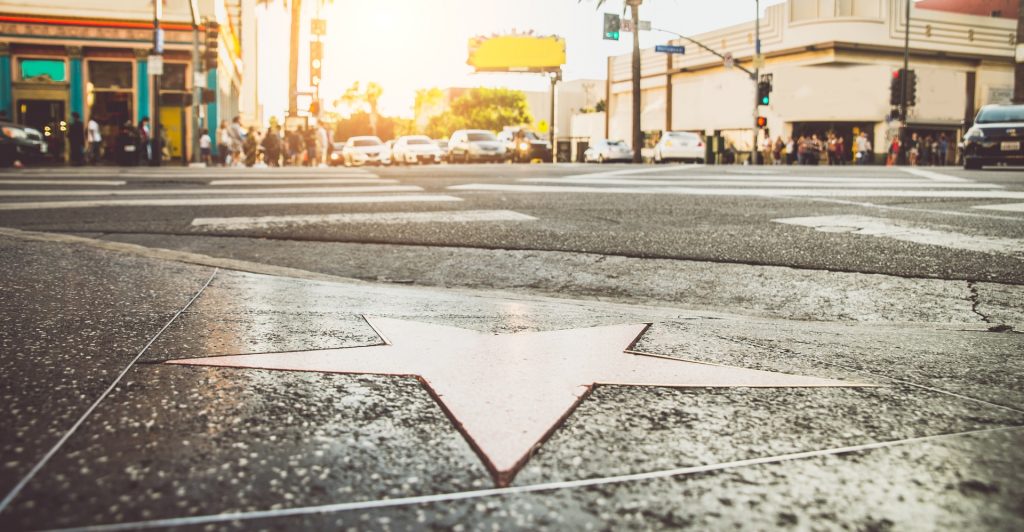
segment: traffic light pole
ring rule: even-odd
[[[906,159],[907,153],[906,144],[908,137],[907,133],[908,113],[908,85],[910,76],[909,71],[909,50],[910,16],[912,0],[905,0],[905,21],[904,54],[903,71],[901,76],[900,101],[900,113],[901,125],[899,135],[901,140],[899,157],[902,162],[907,163]]]
[[[754,95],[755,95],[752,118],[754,123],[753,131],[753,142],[751,150],[751,165],[757,165],[758,141],[758,134],[760,127],[758,118],[759,114],[760,99],[759,86],[759,65],[761,49],[760,34],[760,17],[759,0],[755,0],[756,17],[755,20],[755,45],[753,67]]]
[[[193,37],[192,64],[193,89],[192,108],[192,155],[191,159],[193,163],[198,163],[203,162],[200,158],[200,150],[201,120],[200,116],[201,100],[201,87],[197,82],[200,78],[199,74],[201,65],[200,64],[199,40],[200,24],[197,0],[190,0],[190,4],[192,15]]]
[[[162,139],[160,133],[160,95],[161,75],[152,75],[153,115],[150,120],[151,128],[150,139],[152,155],[150,161],[151,166],[161,166],[162,152]],[[160,21],[162,13],[162,1],[153,2],[154,8],[154,40],[153,55],[162,55],[162,46],[160,32]]]

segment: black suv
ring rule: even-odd
[[[963,168],[968,169],[979,169],[988,164],[1024,164],[1024,112],[1024,105],[986,105],[978,112],[973,125],[966,133],[963,140],[964,149]]]

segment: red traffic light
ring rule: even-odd
[[[763,116],[758,116],[757,119],[757,125],[759,128],[763,128],[767,126],[767,118]]]

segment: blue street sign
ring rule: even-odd
[[[655,48],[656,52],[668,53],[673,54],[685,54],[685,46],[667,45],[657,45]]]

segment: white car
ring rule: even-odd
[[[677,132],[671,131],[665,133],[654,148],[654,159],[657,164],[669,161],[686,161],[703,163],[705,155],[705,146],[700,136],[690,132]]]
[[[392,159],[395,165],[404,164],[427,164],[440,163],[442,159],[442,152],[439,146],[432,141],[429,137],[421,135],[400,136],[394,143],[392,147]]]
[[[390,152],[380,138],[375,136],[356,136],[348,139],[342,150],[342,158],[345,166],[378,165],[391,165],[391,156]]]
[[[451,135],[448,146],[449,150],[448,156],[449,162],[459,162],[463,163],[476,162],[503,162],[506,158],[507,151],[505,145],[500,142],[492,132],[484,130],[458,130]]]
[[[631,162],[633,157],[633,152],[625,142],[621,140],[617,140],[597,139],[590,145],[584,153],[584,161],[601,163],[617,161],[624,162]]]

